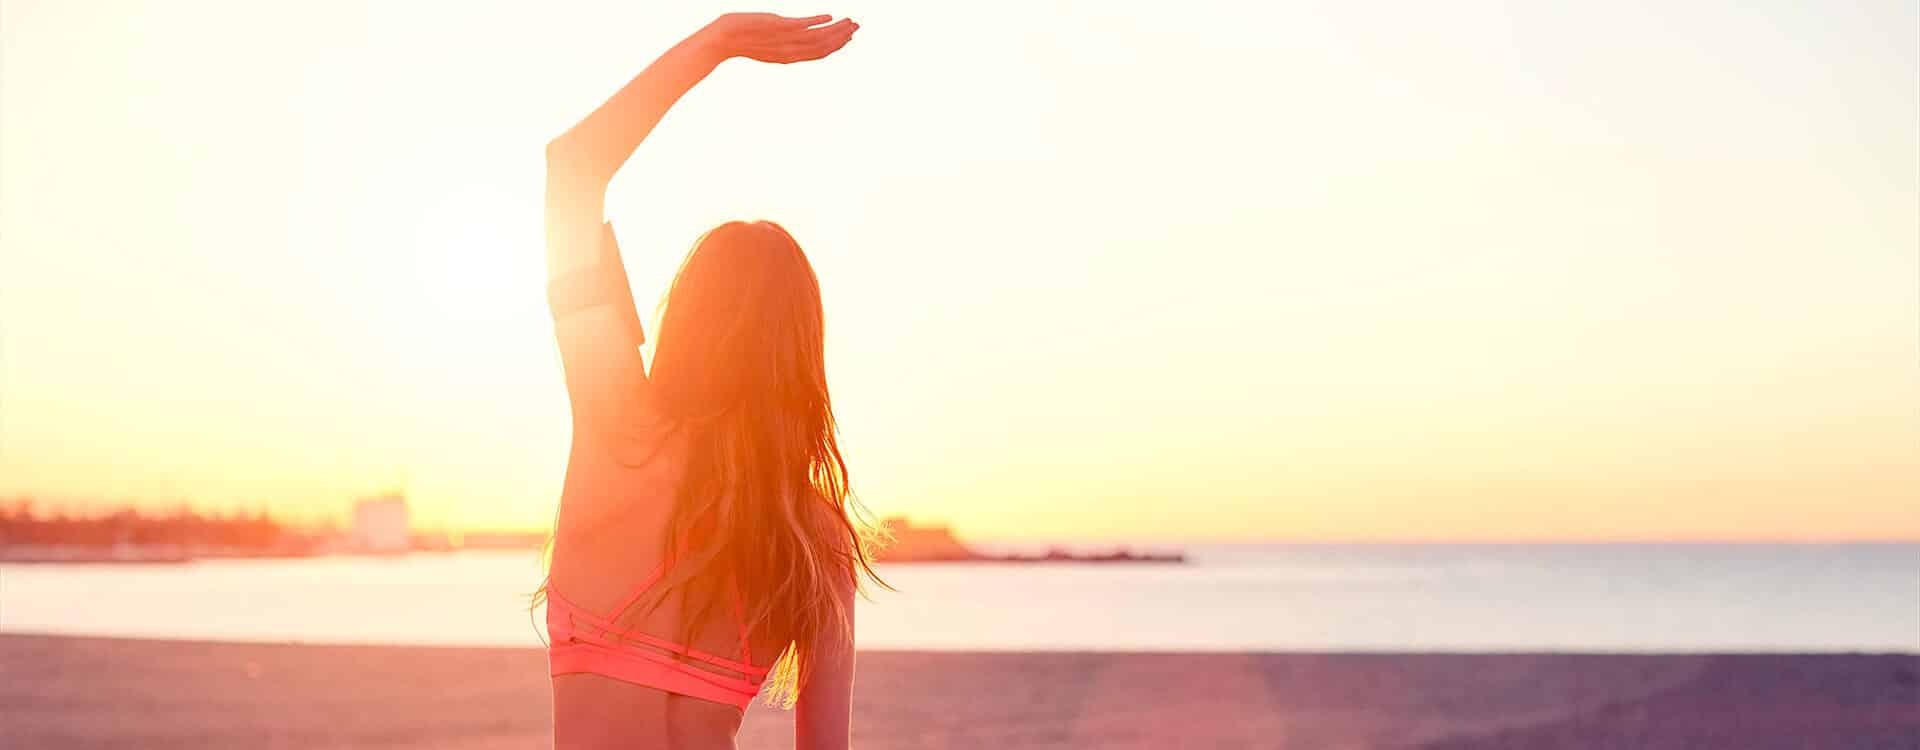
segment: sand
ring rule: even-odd
[[[966,748],[1295,748],[1445,750],[1596,748],[1774,750],[1920,749],[1920,655],[1468,655],[862,652],[856,698],[856,747],[864,750]],[[543,653],[537,650],[244,644],[0,635],[0,748],[536,748],[547,746],[550,705]],[[739,739],[747,750],[791,747],[791,714],[756,704]]]

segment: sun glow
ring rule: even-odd
[[[1808,5],[1737,14],[1643,3],[1542,7],[1481,3],[1409,8],[1388,27],[1360,8],[1198,3],[1175,21],[1137,5],[978,7],[1022,22],[955,26],[947,10],[863,0],[829,10],[861,19],[865,31],[840,57],[812,68],[727,64],[669,116],[615,184],[609,205],[645,320],[691,241],[724,219],[770,217],[792,229],[816,264],[827,306],[829,368],[856,490],[875,510],[948,520],[968,536],[1424,538],[1880,538],[1920,536],[1919,419],[1919,200],[1912,133],[1920,108],[1912,77],[1911,7],[1876,3],[1810,19]],[[358,496],[401,485],[423,525],[507,527],[547,523],[565,458],[568,419],[543,296],[542,145],[720,5],[535,8],[516,4],[334,3],[322,14],[236,1],[194,7],[134,2],[108,15],[53,1],[2,4],[0,252],[0,495],[273,509],[284,516],[337,516]]]

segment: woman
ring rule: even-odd
[[[676,100],[722,62],[735,57],[786,64],[822,58],[845,46],[858,26],[851,21],[730,13],[679,43],[547,148],[548,293],[573,414],[573,432],[545,595],[557,748],[730,748],[748,705],[760,690],[796,709],[799,747],[845,749],[849,744],[853,602],[862,577],[872,578],[866,527],[848,493],[824,372],[822,314],[817,281],[801,248],[783,228],[769,222],[731,222],[707,232],[687,255],[668,293],[651,374],[637,350],[644,337],[611,227],[601,219],[609,180]]]

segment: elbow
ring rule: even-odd
[[[582,159],[582,152],[569,131],[547,142],[547,175],[575,175],[580,172],[580,168],[586,159]]]
[[[600,170],[594,169],[594,161],[590,156],[589,151],[570,130],[548,142],[545,148],[545,164],[549,184],[567,185],[576,189],[584,186],[596,184],[603,186],[610,180],[611,175],[601,175]]]
[[[545,147],[545,160],[550,172],[558,167],[575,161],[579,148],[575,145],[571,130],[558,136],[549,141]]]

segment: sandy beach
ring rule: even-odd
[[[952,653],[863,652],[856,696],[856,746],[868,750],[919,748],[1294,748],[1455,750],[1589,748],[1920,749],[1920,655],[1504,655]],[[543,653],[537,650],[245,644],[0,635],[0,745],[9,748],[535,748],[547,745],[549,701]],[[756,704],[739,739],[742,749],[791,747],[791,713]]]

